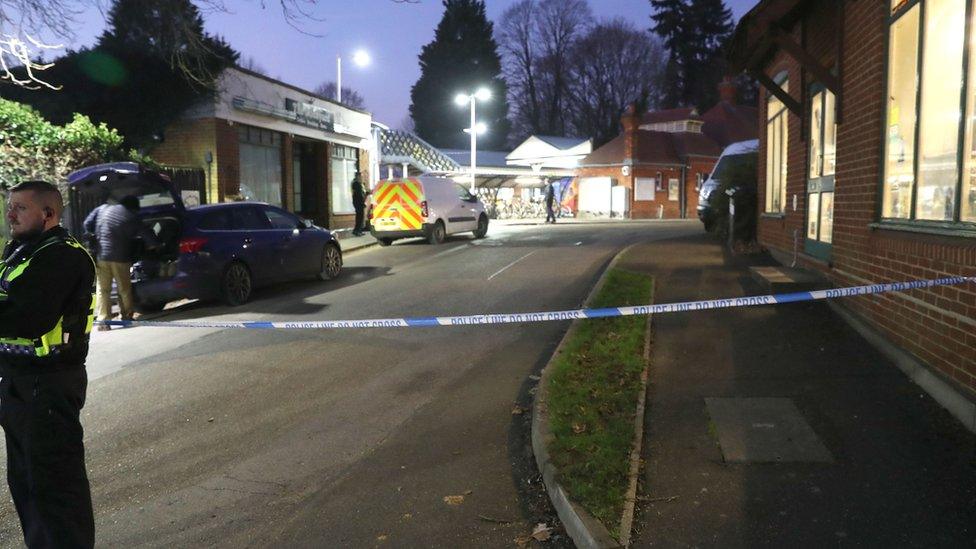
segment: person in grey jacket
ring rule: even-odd
[[[137,216],[140,207],[138,199],[133,196],[127,196],[122,198],[118,204],[105,204],[92,211],[83,223],[85,231],[94,235],[94,239],[97,243],[97,254],[96,259],[98,286],[97,299],[99,320],[113,319],[111,295],[113,279],[118,291],[120,311],[122,320],[132,320],[134,313],[134,299],[131,285],[130,272],[136,249],[136,238],[142,238],[147,248],[156,248],[157,242],[154,233],[145,226]],[[98,325],[99,330],[111,329],[106,325]]]

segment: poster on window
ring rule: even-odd
[[[639,177],[635,179],[635,192],[634,197],[635,201],[653,201],[655,198],[655,187],[656,183],[654,178],[641,178]]]
[[[679,180],[674,178],[670,178],[668,182],[668,201],[679,201]]]

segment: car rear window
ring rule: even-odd
[[[214,211],[210,211],[203,215],[197,227],[202,230],[227,230],[231,229],[231,220],[229,211],[225,210],[218,210]]]

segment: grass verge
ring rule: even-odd
[[[634,436],[634,419],[644,366],[643,353],[647,316],[628,316],[583,321],[565,343],[562,352],[555,359],[547,393],[552,440],[549,446],[550,458],[559,471],[559,481],[574,500],[605,525],[612,535],[619,537],[618,529],[628,483],[629,455]],[[619,269],[611,269],[604,285],[590,306],[594,308],[649,304],[652,297],[652,277]]]

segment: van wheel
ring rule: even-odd
[[[320,270],[317,276],[321,281],[336,279],[340,274],[343,262],[341,252],[337,246],[333,244],[328,244],[323,248]]]
[[[391,238],[379,238],[378,241],[379,244],[384,247],[389,246],[393,243],[393,239]]]
[[[226,269],[221,280],[221,292],[223,300],[227,305],[234,306],[242,305],[248,301],[250,297],[252,289],[252,282],[250,273],[246,266],[240,262],[234,261]]]
[[[477,227],[473,234],[476,239],[482,239],[487,235],[489,222],[487,217],[484,213],[479,218]]]
[[[432,228],[428,236],[428,240],[430,244],[435,245],[442,244],[446,237],[446,232],[445,227],[442,221],[438,220]]]

